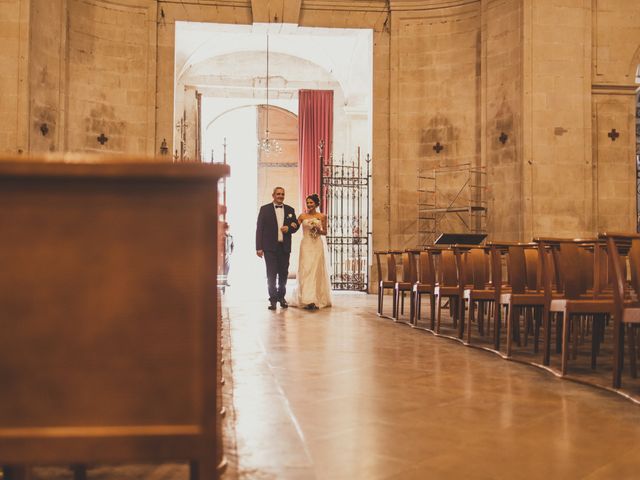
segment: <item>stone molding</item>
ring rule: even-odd
[[[384,12],[389,10],[386,0],[373,0],[366,2],[355,0],[302,0],[301,10],[318,10],[341,11],[359,11]]]
[[[434,10],[438,10],[455,7],[460,7],[475,4],[480,5],[480,0],[390,0],[390,11],[413,11]]]
[[[177,3],[207,6],[235,7],[246,8],[251,8],[251,0],[197,0],[177,2],[174,0],[157,0],[159,4],[166,3],[176,4]]]
[[[634,96],[640,85],[634,84],[621,85],[603,84],[592,84],[592,93],[595,95],[626,95]]]
[[[101,7],[106,8],[116,8],[123,11],[138,11],[142,10],[146,13],[151,3],[147,0],[83,0],[80,2],[88,5]]]

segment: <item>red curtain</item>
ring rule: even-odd
[[[302,212],[306,209],[305,200],[308,195],[316,192],[321,196],[321,210],[324,205],[325,195],[320,190],[321,167],[320,158],[320,144],[324,140],[324,160],[326,164],[329,160],[332,151],[333,127],[333,90],[299,90],[299,110],[298,114],[299,136],[299,168],[300,196],[302,204]]]

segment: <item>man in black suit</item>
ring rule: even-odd
[[[273,202],[262,206],[258,215],[256,233],[256,251],[258,256],[265,259],[267,273],[269,300],[269,310],[276,310],[276,302],[280,302],[281,308],[288,308],[285,298],[291,247],[291,235],[297,231],[299,227],[294,208],[284,204],[285,190],[281,187],[275,187],[272,194]]]

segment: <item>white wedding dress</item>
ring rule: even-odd
[[[319,308],[327,307],[331,305],[331,290],[327,264],[325,257],[325,249],[323,240],[321,235],[314,237],[311,232],[312,226],[311,221],[314,219],[304,219],[302,222],[303,236],[300,246],[297,277],[297,286],[292,293],[292,299],[291,303],[300,307],[304,307],[310,304],[315,304]]]

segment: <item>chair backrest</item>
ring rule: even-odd
[[[503,260],[504,254],[509,250],[497,245],[491,245],[490,252],[490,266],[491,282],[493,287],[496,291],[496,295],[499,297],[502,289],[503,269]]]
[[[617,244],[615,238],[611,237],[607,237],[607,246],[610,270],[612,278],[614,302],[618,313],[616,315],[618,318],[622,310],[625,296],[626,276],[624,272],[624,259],[619,253]]]
[[[629,263],[631,278],[631,285],[635,292],[638,297],[640,297],[640,239],[634,238],[631,243],[631,248],[629,252]]]
[[[588,251],[575,243],[567,242],[562,242],[559,247],[559,266],[561,274],[561,279],[565,298],[572,299],[576,299],[586,292],[589,285],[593,280],[593,253]]]
[[[417,281],[417,277],[415,261],[415,255],[411,252],[407,251],[402,253],[402,281],[407,282],[412,284]]]
[[[433,256],[430,251],[423,251],[419,253],[419,282],[423,284],[427,284],[431,285],[435,284],[435,269],[434,265]]]
[[[473,288],[476,289],[485,289],[489,281],[488,256],[484,248],[472,248],[467,253],[467,260],[466,267],[470,270],[471,276],[467,275],[467,280],[472,280]]]
[[[609,276],[613,289],[614,303],[616,306],[616,317],[621,318],[621,314],[624,307],[624,303],[627,298],[627,273],[626,264],[628,259],[631,281],[631,287],[635,290],[636,298],[640,293],[640,235],[631,233],[629,234],[614,234],[604,233],[599,236],[606,239],[607,255],[609,262]],[[628,253],[627,258],[622,254]]]
[[[397,282],[397,266],[395,252],[391,251],[386,253],[387,272],[386,281]]]
[[[507,265],[508,281],[513,293],[519,294],[524,293],[526,284],[526,267],[524,247],[517,245],[509,246],[508,250]]]
[[[381,257],[387,254],[385,253],[387,252],[379,251],[375,251],[374,253],[376,260],[376,265],[377,275],[378,281],[382,281],[384,279],[383,274]]]
[[[554,289],[554,283],[556,280],[557,269],[555,267],[555,262],[557,255],[556,249],[542,240],[538,245],[538,265],[540,272],[541,283],[544,294],[545,302],[548,305],[551,301]],[[558,291],[558,283],[555,283],[555,290]]]
[[[526,279],[526,289],[529,291],[539,291],[541,287],[541,283],[538,266],[538,258],[539,254],[537,249],[531,248],[524,248]]]
[[[455,255],[453,250],[443,250],[441,253],[439,275],[439,283],[443,286],[458,286],[458,271],[457,271]]]
[[[581,264],[580,268],[582,285],[581,286],[583,293],[587,292],[589,289],[593,289],[595,280],[595,275],[594,277],[595,270],[594,265],[596,257],[595,254],[595,245],[591,245],[587,246],[580,246],[579,249],[581,260]]]

